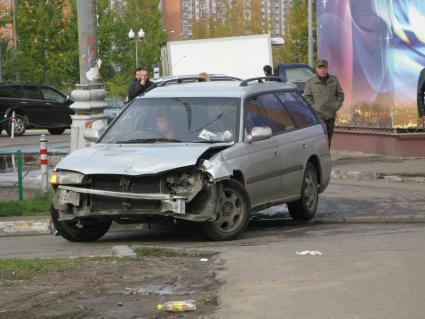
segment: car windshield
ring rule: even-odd
[[[120,116],[111,126],[99,142],[104,143],[146,143],[179,142],[215,143],[220,142],[232,142],[237,137],[240,99],[230,98],[190,97],[192,98],[148,98],[136,99],[124,110]]]
[[[287,68],[286,73],[288,83],[289,82],[297,83],[298,82],[307,82],[312,76],[313,78],[314,73],[310,68],[300,66],[302,67],[293,67]]]

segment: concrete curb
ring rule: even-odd
[[[367,224],[369,223],[373,224],[374,223],[425,223],[425,216],[363,216],[361,217],[343,217],[315,218],[311,223],[332,223],[336,224],[351,223]]]
[[[52,234],[52,227],[50,219],[40,219],[38,220],[24,220],[6,221],[0,222],[0,237],[4,236],[27,235],[31,235]]]
[[[310,224],[348,224],[353,223],[361,224],[398,223],[425,223],[425,216],[361,216],[357,217],[317,217],[310,222]],[[0,237],[13,236],[36,235],[44,235],[52,234],[53,227],[49,218],[44,220],[21,220],[0,222]],[[112,227],[110,231],[116,232],[130,230],[141,230],[146,229],[144,224],[135,224],[133,225],[116,225]]]
[[[355,171],[345,170],[338,170],[336,169],[331,171],[331,179],[340,179],[363,180],[382,180],[390,182],[406,182],[421,183],[425,183],[425,176],[407,174],[403,173],[390,174],[386,174],[378,172]]]

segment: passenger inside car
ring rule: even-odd
[[[156,122],[156,128],[163,136],[164,137],[168,139],[175,139],[175,133],[170,120],[165,112],[162,112],[157,115]]]

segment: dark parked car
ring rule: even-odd
[[[105,99],[105,102],[109,105],[104,109],[104,113],[107,118],[108,123],[110,123],[121,111],[124,107],[125,105],[124,101],[120,100],[112,99]]]
[[[289,64],[281,64],[276,67],[275,71],[275,75],[280,77],[283,82],[290,82],[294,83],[297,87],[297,91],[301,94],[303,94],[306,82],[312,77],[315,73],[314,69],[309,66],[310,65],[299,63],[293,63]]]
[[[0,134],[4,127],[9,135],[11,134],[11,117],[14,110],[16,114],[14,132],[15,135],[23,135],[27,128],[40,128],[47,129],[50,134],[58,135],[63,133],[71,124],[71,119],[70,115],[73,113],[69,106],[73,103],[69,98],[57,90],[47,85],[15,83],[9,83],[5,84],[0,84]]]

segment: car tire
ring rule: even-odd
[[[89,242],[94,241],[98,239],[104,235],[109,229],[111,225],[112,221],[110,220],[92,220],[92,222],[96,224],[85,225],[83,224],[80,228],[75,221],[58,221],[59,214],[52,204],[51,209],[51,216],[52,222],[58,233],[60,235],[67,240],[73,242]]]
[[[15,122],[14,135],[16,136],[20,136],[24,134],[26,130],[27,126],[27,123],[25,117],[21,115],[16,114],[15,118]],[[6,131],[9,136],[11,136],[11,129],[12,121],[10,117],[9,122],[6,128]]]
[[[300,221],[307,221],[311,219],[315,216],[317,208],[318,202],[318,195],[319,191],[318,180],[318,175],[317,170],[312,163],[308,162],[305,169],[302,186],[301,193],[301,197],[297,202],[288,203],[288,208],[290,216],[295,220]]]
[[[229,180],[231,181],[226,181],[219,185],[220,191],[216,210],[217,212],[216,220],[208,222],[204,224],[204,229],[205,233],[211,240],[218,241],[230,240],[234,239],[244,232],[249,222],[249,203],[248,196],[242,184],[235,180]]]
[[[49,128],[48,131],[51,135],[60,135],[67,129],[65,128]]]

